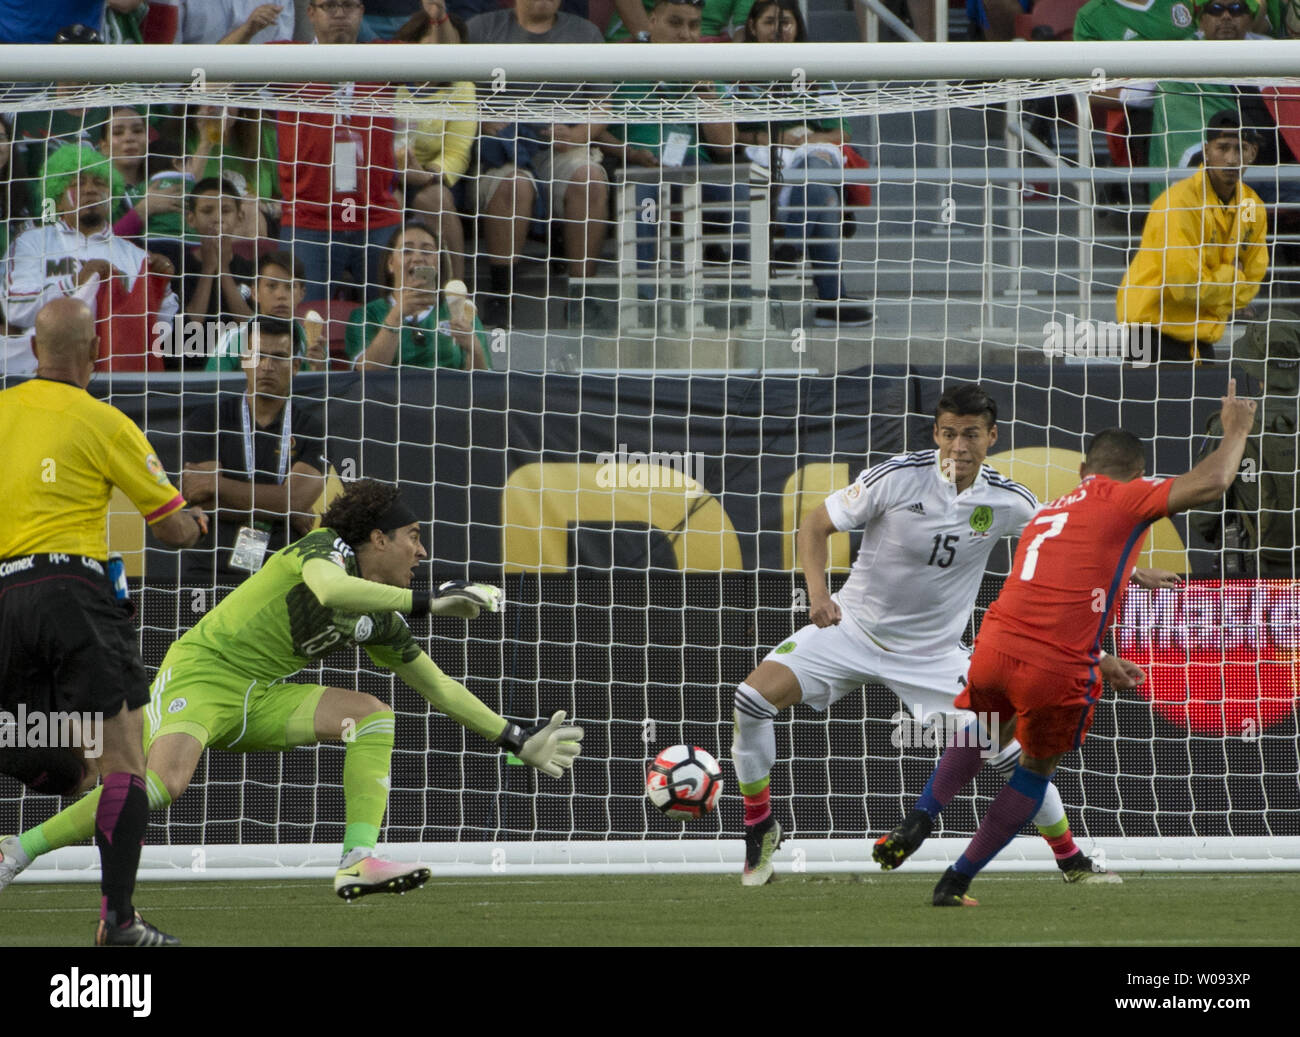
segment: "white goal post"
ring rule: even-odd
[[[786,80],[797,67],[811,81],[906,81],[1042,79],[1093,79],[1099,69],[1111,79],[1240,78],[1242,73],[1242,48],[1234,41],[1142,41],[1133,47],[1100,42],[1017,41],[1009,43],[849,43],[733,44],[707,51],[707,75],[718,80]],[[620,44],[617,48],[570,44],[530,47],[473,44],[439,49],[433,61],[423,47],[385,47],[379,60],[386,79],[396,82],[423,82],[431,76],[491,83],[496,69],[505,69],[509,80],[536,82],[654,80],[696,80],[703,70],[697,45]],[[189,83],[200,68],[209,80],[238,82],[361,81],[375,78],[377,56],[372,45],[330,45],[328,49],[251,47],[139,45],[130,52],[130,81]],[[21,82],[75,81],[93,83],[125,82],[121,63],[97,59],[97,46],[1,45],[0,52],[6,79]],[[1248,77],[1294,77],[1300,54],[1300,40],[1251,40]]]
[[[524,47],[272,46],[0,47],[0,114],[207,106],[249,109],[270,124],[283,112],[496,122],[764,124],[838,118],[871,163],[780,184],[753,155],[722,172],[611,173],[610,235],[595,274],[560,276],[563,220],[548,213],[528,244],[545,272],[514,283],[529,317],[485,346],[495,371],[398,368],[362,377],[345,354],[341,315],[330,369],[303,374],[298,391],[320,413],[329,475],[400,479],[433,517],[432,572],[505,584],[503,616],[415,630],[435,661],[504,715],[523,720],[563,707],[589,731],[572,779],[531,779],[352,652],[303,678],[367,691],[394,702],[398,731],[384,849],[393,859],[424,859],[444,875],[664,872],[732,873],[741,866],[740,809],[729,758],[732,690],[764,652],[802,624],[792,542],[799,515],[870,462],[929,445],[929,415],[944,383],[980,379],[1001,403],[1002,441],[988,460],[1047,500],[1073,473],[1086,432],[1124,421],[1150,440],[1158,474],[1177,474],[1193,464],[1222,386],[1215,373],[1127,369],[1110,356],[1050,350],[1048,327],[1103,326],[1141,229],[1149,185],[1186,175],[1175,168],[1107,168],[1088,98],[1099,91],[1153,81],[1300,86],[1300,40],[1258,42],[629,45]],[[1229,550],[1166,522],[1145,560],[1192,577],[1187,600],[1136,593],[1121,622],[1170,697],[1108,694],[1085,752],[1067,757],[1059,783],[1078,841],[1116,870],[1300,870],[1300,739],[1296,718],[1300,581],[1258,580],[1225,589]],[[341,830],[341,749],[331,746],[248,760],[207,756],[187,794],[151,824],[141,878],[320,877],[333,873]],[[778,871],[868,871],[871,843],[916,797],[935,757],[933,746],[899,747],[894,698],[878,687],[818,715],[801,707],[779,721],[773,807],[794,818]],[[876,194],[838,245],[834,274],[876,311],[870,328],[813,327],[824,267],[779,253],[791,241],[782,185],[869,185]],[[175,475],[190,413],[243,379],[188,369],[101,375],[94,389],[138,419]],[[660,818],[641,796],[644,768],[660,747],[679,741],[701,743],[723,761],[727,786],[719,812],[685,829]],[[194,621],[189,588],[159,576],[164,555],[139,539],[126,549],[148,666]],[[1300,304],[1300,238],[1292,226],[1270,236],[1270,282],[1251,317],[1229,325],[1224,357],[1250,326]],[[907,869],[939,871],[957,857],[996,785],[982,778]],[[318,84],[461,82],[479,86],[473,102],[348,95]],[[58,805],[0,778],[0,832],[43,822]],[[91,880],[99,867],[93,846],[43,856],[23,880]],[[700,81],[762,87],[718,96],[662,88],[630,100],[577,85]],[[1043,840],[1024,836],[993,862],[992,870],[1046,871],[1053,861]],[[613,321],[596,327],[554,315],[564,302],[611,304]],[[647,200],[676,217],[656,224],[658,255],[640,253]],[[485,293],[489,267],[467,233],[465,277]],[[997,551],[976,611],[982,616],[1006,571]],[[742,214],[725,239],[707,227],[720,204]],[[917,112],[942,112],[950,131],[934,141]],[[356,306],[390,288],[361,278]],[[832,571],[843,577],[850,545],[832,545]],[[628,481],[627,465],[655,467],[654,480]],[[722,204],[709,188],[742,185]],[[139,520],[117,508],[114,530]],[[623,482],[596,479],[602,463]],[[721,241],[725,262],[705,261]]]

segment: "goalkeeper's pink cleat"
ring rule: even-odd
[[[347,855],[335,875],[334,884],[335,892],[346,901],[351,901],[359,897],[374,893],[401,893],[421,887],[431,876],[430,868],[422,865],[392,862],[372,855],[369,851],[355,850]]]
[[[0,838],[0,892],[8,887],[21,872],[26,868],[30,861],[22,851],[20,842],[17,836],[5,836]]]

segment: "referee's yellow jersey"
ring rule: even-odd
[[[150,524],[185,506],[185,501],[170,480],[143,432],[123,413],[71,383],[36,378],[0,392],[0,559],[42,552],[77,554],[103,560],[107,558],[107,511],[113,487],[119,486]]]

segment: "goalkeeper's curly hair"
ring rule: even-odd
[[[352,548],[368,541],[372,530],[379,529],[386,534],[392,531],[381,529],[380,520],[400,497],[398,486],[371,479],[361,479],[346,485],[344,492],[321,514],[320,524],[333,530]]]

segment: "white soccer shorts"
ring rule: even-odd
[[[886,651],[869,638],[853,620],[845,616],[838,625],[822,628],[809,624],[771,650],[764,658],[787,666],[798,679],[804,703],[821,712],[845,695],[870,682],[882,683],[897,695],[903,707],[920,722],[935,713],[949,714],[961,712],[953,706],[953,700],[963,687],[969,665],[969,652],[960,644],[945,652],[920,655]]]

